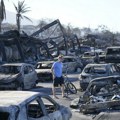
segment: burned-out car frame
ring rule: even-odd
[[[16,89],[20,90],[25,89],[29,89],[36,86],[36,81],[38,78],[37,79],[37,74],[33,66],[33,65],[25,63],[7,63],[0,66],[0,89]]]
[[[116,110],[120,109],[120,76],[108,76],[110,77],[105,77],[97,78],[93,80],[89,83],[89,85],[86,90],[83,94],[83,96],[80,96],[80,97],[76,99],[71,102],[71,107],[79,107],[80,111],[83,113],[94,113],[98,112],[98,113],[104,110],[104,111],[111,110]]]
[[[81,89],[84,90],[86,89],[90,81],[95,78],[101,77],[105,77],[115,75],[120,75],[120,68],[117,64],[109,63],[106,63],[102,64],[89,64],[85,66],[85,67],[79,76],[80,86]]]
[[[83,68],[83,65],[80,58],[76,56],[63,56],[63,62],[62,60],[63,66],[63,72],[64,74],[67,70],[68,73],[76,72],[80,72],[80,74]],[[55,58],[56,61],[58,58]]]
[[[52,73],[51,69],[52,65],[54,62],[55,61],[39,61],[41,62],[37,62],[37,64],[35,66],[35,71],[37,72],[38,80],[36,81],[40,82],[47,81],[51,81],[52,79]]]
[[[70,119],[72,115],[70,110],[69,109],[69,108],[62,106],[55,102],[52,98],[47,95],[40,93],[36,92],[24,91],[0,91],[1,96],[0,97],[0,120],[68,120]]]

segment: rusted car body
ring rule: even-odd
[[[4,64],[0,66],[0,89],[21,89],[19,90],[24,89],[29,89],[36,86],[36,81],[38,78],[37,79],[37,74],[34,68],[31,64],[23,63],[7,63],[9,64]]]
[[[93,79],[89,84],[89,85],[86,90],[83,94],[83,96],[79,96],[81,97],[76,99],[77,100],[72,101],[71,106],[72,107],[79,107],[80,111],[81,112],[86,114],[87,113],[96,113],[96,112],[98,113],[102,111],[114,110],[118,110],[119,109],[120,111],[120,76],[110,76],[108,77],[104,77]]]
[[[55,102],[52,98],[47,95],[40,93],[36,92],[24,91],[0,91],[0,120],[68,120],[70,119],[72,115],[70,110],[66,107],[62,106]]]
[[[52,79],[52,73],[51,69],[52,65],[54,62],[55,61],[42,61],[38,62],[35,66],[35,71],[37,72],[38,80],[36,81],[40,82],[53,80]]]
[[[82,72],[79,76],[80,84],[80,88],[83,90],[85,90],[87,87],[90,81],[95,78],[102,77],[110,76],[115,75],[120,75],[120,70],[118,65],[110,63],[109,64],[107,63],[103,64],[90,64],[86,65]]]

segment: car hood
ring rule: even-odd
[[[0,83],[6,83],[14,81],[18,76],[20,74],[7,74],[9,75],[5,74],[1,74],[0,72]]]
[[[47,72],[51,73],[51,69],[36,69],[36,72],[39,73],[43,73]]]

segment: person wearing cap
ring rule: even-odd
[[[63,66],[62,61],[63,61],[63,57],[64,56],[60,55],[59,54],[58,59],[56,62],[54,62],[51,68],[52,73],[53,77],[53,85],[52,89],[53,95],[54,98],[58,98],[56,95],[55,88],[59,86],[61,87],[62,95],[63,98],[64,96],[64,79],[62,75],[62,70]]]

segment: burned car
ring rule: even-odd
[[[7,63],[9,64],[4,64],[0,66],[0,89],[15,89],[20,90],[25,89],[29,89],[36,86],[36,82],[38,78],[37,79],[37,74],[33,66],[33,65],[25,63]]]
[[[35,71],[37,72],[38,80],[36,81],[40,82],[53,80],[52,79],[52,73],[51,69],[52,65],[54,62],[55,61],[42,61],[38,62],[35,66]]]
[[[0,120],[68,120],[70,119],[72,115],[70,110],[67,107],[60,105],[56,102],[50,97],[47,95],[40,93],[36,92],[24,91],[0,91]]]
[[[96,52],[85,52],[81,57],[82,62],[84,66],[85,66],[90,63],[98,63],[99,61],[99,54]]]
[[[95,78],[109,76],[115,75],[119,75],[120,74],[120,70],[118,65],[117,64],[107,63],[105,64],[90,64],[86,65],[82,72],[79,76],[80,86],[81,89],[84,90],[86,89],[90,81]]]
[[[105,51],[101,51],[103,52],[99,52],[99,62],[105,62]]]
[[[67,69],[67,72],[71,73],[72,72],[80,72],[80,74],[83,68],[83,64],[81,62],[80,58],[75,56],[63,56],[63,62],[62,60],[63,66],[63,73],[65,73]],[[57,60],[57,58],[54,59]]]
[[[113,46],[111,47],[107,47],[106,50],[105,59],[106,63],[120,63],[120,46]]]
[[[120,76],[114,75],[116,76],[112,76],[97,78],[92,80],[89,84],[86,90],[83,94],[83,95],[71,102],[71,107],[79,107],[80,111],[83,113],[98,113],[102,111],[114,110],[118,110],[119,109],[120,111]]]

